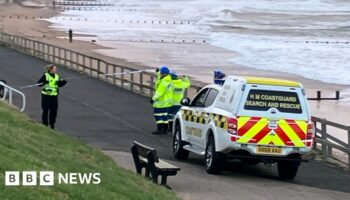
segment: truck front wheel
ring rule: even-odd
[[[184,143],[186,142],[182,141],[181,134],[181,128],[179,124],[176,124],[174,132],[173,141],[173,151],[174,157],[178,159],[182,159],[183,160],[188,158],[190,152],[184,149],[183,146],[186,144]]]

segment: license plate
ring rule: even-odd
[[[258,146],[257,149],[257,153],[268,154],[281,154],[282,152],[282,148],[276,147],[259,146]]]

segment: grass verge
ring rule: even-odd
[[[170,191],[166,188],[160,187],[130,171],[125,170],[115,164],[112,159],[108,157],[96,149],[90,147],[82,141],[60,134],[45,127],[35,122],[25,115],[21,113],[0,101],[0,200],[9,199],[13,200],[20,199],[46,199],[91,199],[95,200],[99,199],[141,199],[145,200],[156,199],[178,199],[174,192]],[[5,186],[5,171],[35,171],[38,173],[41,171],[55,171],[55,186]],[[57,173],[72,173],[70,172],[85,173],[100,173],[101,183],[97,185],[93,184],[77,184],[73,185],[63,184],[58,184]]]

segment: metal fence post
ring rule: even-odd
[[[130,90],[133,91],[134,89],[134,74],[132,73],[130,73]]]
[[[350,128],[349,126],[348,133],[348,146],[350,149]],[[348,151],[348,167],[350,170],[350,154]]]
[[[64,66],[68,68],[67,63],[67,54],[66,56],[67,52],[65,48],[64,50]]]
[[[141,72],[140,75],[140,80],[139,78],[140,82],[139,81],[140,85],[139,87],[140,89],[140,94],[143,94],[144,87],[142,86],[144,86],[143,81],[143,72]]]
[[[85,70],[87,67],[86,66],[85,57],[86,56],[82,55],[83,65],[82,63],[83,66],[83,70],[85,74]],[[90,75],[91,75],[91,74],[90,73]]]
[[[321,119],[321,139],[324,141],[326,141],[327,138],[326,121],[325,119]],[[322,146],[322,154],[325,155],[326,155],[327,151],[327,148],[325,143],[323,141]]]
[[[61,59],[62,61],[61,57],[62,59],[61,54],[61,48],[58,48],[58,55],[59,53],[58,58],[58,63],[61,64],[62,64],[61,61],[62,63]]]
[[[91,57],[87,57],[89,61],[90,75],[91,77],[93,74],[93,69],[91,68],[93,68],[92,64],[92,60]]]
[[[56,59],[56,47],[55,46],[51,47],[53,48],[52,52],[53,50],[52,55],[53,53],[52,63],[55,63]]]
[[[40,58],[44,60],[43,47],[42,43],[40,41],[39,46]]]
[[[152,89],[154,86],[154,78],[151,74],[150,76],[150,88],[151,88],[149,92],[149,97],[152,97],[153,95],[154,89]]]
[[[112,65],[113,69],[113,75],[115,76],[111,76],[113,77],[113,84],[115,85],[118,83],[116,81],[117,79],[115,75],[116,74],[116,66],[114,65]]]
[[[122,66],[121,71],[121,86],[124,87],[124,69]]]
[[[34,52],[35,54],[35,48],[34,50],[35,43],[32,39],[31,42],[32,46],[31,44],[31,48],[30,51],[31,49],[30,53],[31,51],[31,55],[35,57]]]
[[[76,64],[75,65],[75,69],[79,71],[79,62],[78,58],[79,58],[77,53],[75,53],[75,60]]]
[[[99,58],[97,61],[97,65],[98,77],[99,77],[101,73],[102,75],[101,70],[101,61]]]
[[[33,45],[34,45],[34,49],[33,47],[34,51],[33,54],[34,52],[34,57],[38,57],[38,48],[37,50],[38,43],[35,41]]]
[[[321,100],[321,91],[317,91],[317,100]]]
[[[46,44],[47,57],[47,61],[50,62],[51,56],[51,54],[50,45]]]
[[[317,149],[317,142],[316,137],[318,132],[317,125],[317,121],[315,118],[313,122],[312,120],[312,122],[314,126],[315,132],[314,131],[315,135],[314,144],[312,148],[315,149]]]
[[[73,58],[72,53],[69,49],[68,53],[69,51],[69,64],[71,68],[74,68]]]
[[[12,90],[9,90],[9,104],[12,105]]]

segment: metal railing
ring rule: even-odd
[[[317,91],[317,97],[315,98],[308,98],[308,100],[318,100],[316,101],[325,100],[339,100],[340,98],[340,91],[335,91],[335,95],[332,99],[332,97],[321,97],[321,91]]]
[[[13,105],[13,93],[15,93],[19,94],[22,98],[22,107],[21,105],[20,110],[22,113],[25,109],[26,105],[26,98],[24,94],[20,91],[5,84],[4,82],[0,81],[0,87],[1,85],[4,89],[1,99],[1,100],[5,101],[7,98],[8,95],[8,103],[11,105]]]
[[[153,96],[154,90],[154,85],[156,77],[154,73],[147,72],[133,73],[128,73],[127,72],[137,71],[135,69],[107,62],[101,59],[85,55],[75,51],[38,41],[0,32],[0,44],[13,49],[61,66],[78,71],[82,73],[99,79],[142,95],[150,97]],[[346,153],[350,162],[350,152],[349,148],[350,140],[347,144],[328,134],[325,127],[330,126],[340,127],[348,131],[348,139],[350,136],[349,127],[318,118],[314,116],[315,125],[321,124],[321,129],[316,129],[317,133],[316,142],[322,145],[322,153],[325,155],[332,156],[332,149],[336,149]],[[193,96],[204,84],[199,82],[192,85],[186,92],[186,96]],[[101,76],[105,74],[113,74],[115,73],[127,73],[125,74],[121,74],[120,77],[114,76]],[[329,141],[330,138],[333,142]]]
[[[107,62],[101,59],[85,55],[81,53],[57,46],[18,36],[8,34],[0,32],[0,44],[5,46],[41,59],[51,63],[66,67],[67,68],[75,70],[85,74],[124,88],[136,93],[149,97],[153,96],[155,79],[155,73],[145,72],[135,73],[127,73],[137,70],[132,68],[119,65]],[[195,94],[201,87],[193,84],[186,93],[191,96]],[[101,76],[105,74],[115,74],[117,73],[126,73],[119,76]]]
[[[348,166],[350,169],[350,126],[347,126],[340,124],[316,117],[313,116],[312,119],[315,125],[316,135],[314,148],[319,149],[323,155],[334,158],[338,160],[342,162],[345,160],[341,159],[337,159],[339,157],[335,155],[335,154],[333,150],[334,149],[338,150],[337,151],[347,155],[348,161]],[[333,136],[336,134],[329,134],[327,129],[331,129],[329,128],[339,130],[339,133],[342,132],[347,135],[347,143]],[[320,149],[319,148],[320,145]]]

